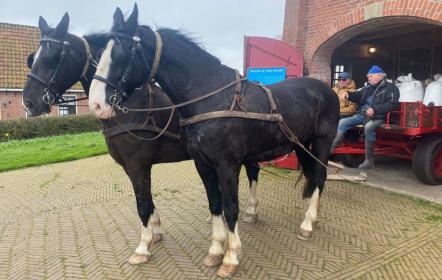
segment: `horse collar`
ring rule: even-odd
[[[91,53],[89,44],[85,38],[84,37],[80,37],[80,38],[83,42],[85,47],[86,56],[86,60],[80,78],[83,78],[87,80],[86,75],[90,65],[93,65],[93,57]]]

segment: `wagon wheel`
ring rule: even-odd
[[[414,152],[413,159],[413,168],[418,179],[422,182],[429,185],[435,185],[442,184],[442,137],[428,137],[420,141],[416,148]]]
[[[339,161],[340,159],[341,163],[348,167],[352,168],[356,168],[357,167],[364,161],[365,157],[364,155],[360,154],[340,154],[339,157]]]

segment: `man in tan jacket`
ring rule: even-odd
[[[333,87],[333,91],[337,94],[338,98],[343,92],[352,92],[356,91],[356,86],[355,82],[351,79],[349,73],[347,72],[343,72],[339,74],[339,75],[337,84]],[[347,100],[344,100],[340,99],[340,118],[343,118],[351,116],[355,113],[356,113],[358,106],[358,104],[352,102]]]

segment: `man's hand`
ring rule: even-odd
[[[343,92],[339,94],[339,96],[340,100],[344,101],[348,99],[348,92]]]
[[[367,116],[371,117],[375,114],[374,113],[373,107],[372,109],[371,107],[367,109],[366,112]]]

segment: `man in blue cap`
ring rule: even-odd
[[[374,64],[369,70],[367,74],[368,84],[355,92],[344,92],[339,96],[341,100],[348,100],[358,104],[358,110],[356,114],[350,117],[341,119],[339,123],[336,137],[333,142],[330,153],[332,153],[335,147],[343,141],[346,131],[358,125],[364,124],[365,144],[365,161],[358,167],[362,169],[369,169],[374,167],[374,163],[373,159],[376,136],[375,129],[385,122],[386,114],[399,106],[399,89],[393,84],[386,81],[386,75],[382,68]]]

